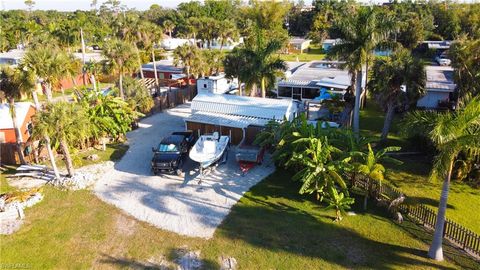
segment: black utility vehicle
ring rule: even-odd
[[[181,175],[183,165],[188,157],[188,153],[190,149],[195,143],[196,137],[192,131],[188,131],[184,132],[174,132],[169,136],[164,138],[160,143],[157,148],[152,147],[153,155],[151,163],[153,173],[156,175],[163,172],[172,172],[178,175]]]

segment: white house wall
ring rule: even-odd
[[[433,108],[437,108],[438,106],[439,101],[449,100],[449,94],[448,92],[428,91],[426,95],[418,100],[417,103],[417,107]]]

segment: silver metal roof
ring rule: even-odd
[[[426,86],[427,91],[446,92],[452,92],[455,90],[456,86],[453,79],[453,68],[446,66],[426,66],[426,73],[427,77]]]
[[[223,114],[204,112],[196,112],[184,120],[187,122],[192,122],[208,124],[219,126],[231,127],[236,128],[245,128],[251,125],[260,126],[265,126],[269,120],[252,117],[235,115]]]
[[[182,67],[177,67],[174,65],[172,60],[161,60],[155,62],[156,67],[157,71],[162,72],[180,73],[184,72]],[[154,71],[153,65],[153,61],[149,63],[145,64],[142,65],[142,70],[147,71]]]
[[[208,94],[207,93],[197,95],[192,101],[191,105],[192,113],[195,114],[199,112],[208,113],[228,115],[233,115],[245,117],[251,117],[268,120],[273,119],[282,120],[285,116],[289,121],[293,117],[293,113],[297,111],[297,104],[292,100],[279,99],[263,98],[240,96],[224,94]]]

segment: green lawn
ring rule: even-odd
[[[116,143],[112,144],[107,144],[105,151],[94,149],[83,151],[78,152],[73,154],[74,165],[78,167],[89,165],[100,162],[109,160],[114,161],[118,160],[125,154],[129,147],[125,144],[121,143]],[[99,159],[95,161],[89,160],[88,161],[87,157],[94,154],[98,155]]]
[[[424,237],[427,242],[429,236],[408,222],[399,227],[379,210],[373,209],[366,214],[355,207],[358,215],[348,217],[340,223],[332,222],[333,212],[322,210],[319,204],[297,194],[298,184],[290,182],[289,173],[278,171],[250,190],[234,208],[210,240],[185,237],[158,229],[125,215],[122,211],[101,201],[89,191],[64,192],[50,187],[45,187],[45,199],[34,207],[26,210],[26,221],[20,231],[11,236],[0,236],[0,249],[3,264],[16,263],[26,264],[32,269],[84,269],[88,268],[103,269],[117,268],[142,269],[149,267],[158,267],[163,260],[172,267],[178,249],[186,248],[200,251],[205,264],[203,269],[219,269],[219,258],[229,256],[236,258],[240,269],[429,269],[473,269],[476,264],[453,249],[447,248],[447,253],[455,259],[455,264],[451,261],[440,263],[425,259],[427,244],[415,237]]]
[[[278,55],[282,60],[292,62],[299,60],[297,61],[301,62],[308,62],[316,60],[322,60],[325,58],[325,54],[317,53],[305,52],[307,53],[296,54],[298,53],[286,54],[278,54]]]
[[[405,163],[400,166],[388,166],[389,170],[387,174],[387,179],[395,186],[400,188],[408,197],[407,202],[412,204],[421,203],[431,207],[437,209],[440,196],[441,188],[442,183],[429,181],[428,178],[431,168],[431,159],[423,156],[408,156],[400,159]],[[456,182],[452,182],[448,202],[447,217],[473,231],[480,234],[480,217],[478,214],[480,211],[480,189],[476,189],[463,183]],[[368,107],[361,112],[360,126],[365,134],[369,134],[375,136],[379,136],[383,125],[384,116],[379,107],[370,101]],[[398,133],[399,129],[398,125],[400,118],[397,116],[394,120],[387,145],[399,145],[406,151],[414,150],[410,143]]]

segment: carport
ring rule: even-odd
[[[251,142],[261,129],[271,120],[280,121],[286,120],[290,121],[295,117],[298,112],[298,106],[296,101],[284,99],[261,98],[231,95],[225,94],[209,94],[203,93],[198,95],[192,100],[191,107],[192,114],[188,117],[184,119],[187,130],[197,131],[200,135],[207,134],[217,131],[223,135],[229,135],[231,138],[231,144],[238,145],[244,141]]]
[[[223,135],[227,135],[231,137],[231,143],[235,145],[240,144],[243,140],[252,141],[258,132],[264,127],[268,120],[251,117],[221,114],[214,114],[206,112],[198,112],[185,119],[186,130],[198,131],[200,135],[205,134],[210,134],[216,131]]]

